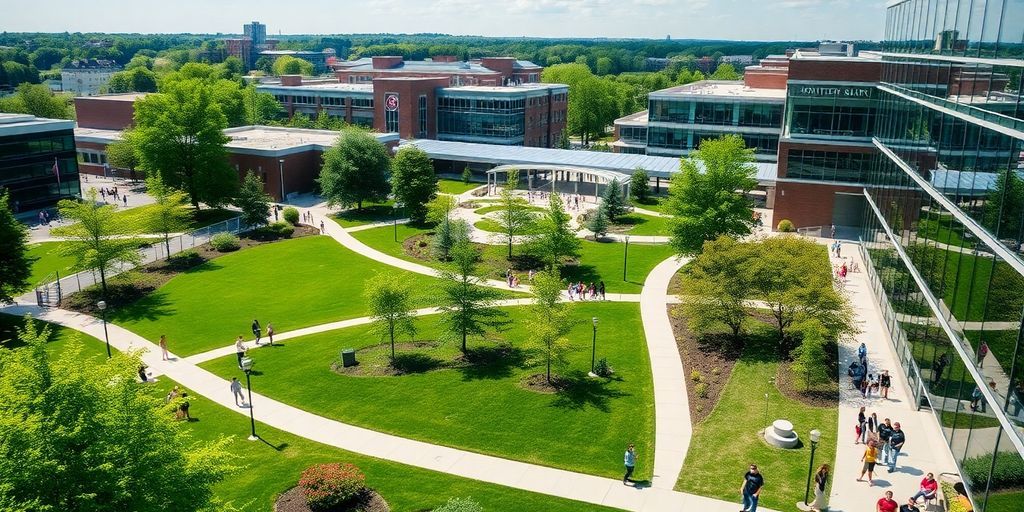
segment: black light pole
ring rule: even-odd
[[[821,434],[820,430],[815,429],[810,431],[811,450],[807,481],[805,489],[805,497],[802,504],[806,507],[809,507],[808,500],[809,502],[809,490],[813,469],[813,465],[816,447],[820,438]]]
[[[280,202],[284,203],[286,199],[285,192],[285,186],[284,182],[283,169],[285,161],[284,159],[279,159],[279,168],[280,190],[280,196],[281,194]]]
[[[593,329],[592,357],[591,374],[596,376],[596,368],[595,364],[596,356],[596,337],[598,322],[598,317],[592,317]]]
[[[624,253],[623,276],[623,281],[626,281],[627,273],[628,252],[628,248],[629,240],[630,239],[629,235],[625,235],[624,238],[625,242]]]
[[[105,317],[105,311],[107,307],[106,302],[101,300],[97,303],[97,307],[100,308],[103,325],[106,348],[108,359],[112,357],[111,349],[110,349],[106,318]]]
[[[251,390],[251,382],[250,375],[254,363],[250,357],[243,357],[241,363],[241,364],[246,376],[247,390],[249,401],[249,408],[251,424],[251,435],[247,438],[251,441],[254,441],[258,439],[255,428],[255,424],[253,412],[253,404]]]
[[[394,231],[394,240],[397,244],[398,241],[397,228],[397,222],[399,214],[399,209],[403,206],[400,202],[395,202],[393,207],[394,215],[393,219]]]

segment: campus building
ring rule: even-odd
[[[79,172],[75,156],[74,121],[37,118],[31,115],[0,113],[0,188],[9,192],[11,206],[16,213],[52,207],[61,199],[80,197]]]
[[[248,171],[254,171],[263,179],[265,191],[276,200],[315,190],[315,180],[322,168],[322,154],[338,140],[338,131],[266,126],[244,126],[225,129],[224,134],[230,139],[226,144],[229,162],[237,170],[240,183]],[[82,173],[105,176],[129,176],[130,170],[113,168],[107,161],[106,148],[109,144],[120,139],[124,129],[131,127],[134,101],[146,94],[132,93],[84,98],[75,103],[78,126],[68,120],[69,131],[74,126],[73,142],[77,144],[78,162]],[[399,139],[396,133],[375,133],[375,138],[390,149],[397,147]],[[71,151],[71,158],[74,163],[75,147]]]
[[[119,72],[122,68],[113,61],[100,59],[81,59],[70,62],[61,69],[61,91],[72,93],[77,96],[85,96],[99,94],[107,84],[114,73]]]
[[[283,76],[276,80],[261,82],[256,89],[274,95],[289,117],[300,113],[314,118],[322,113],[349,123],[369,127],[381,132],[396,132],[404,139],[429,139],[538,147],[554,147],[565,127],[568,95],[568,86],[538,83],[540,67],[527,62],[508,58],[486,58],[476,62],[436,61],[406,62],[400,57],[374,57],[335,65],[336,79],[307,79],[297,76]]]
[[[916,401],[931,408],[960,469],[975,510],[989,512],[1022,510],[1024,481],[1020,471],[1024,449],[1024,346],[1021,315],[1024,310],[1024,260],[1020,249],[1024,234],[1024,104],[1021,97],[1024,3],[1014,0],[906,0],[889,3],[877,96],[877,118],[870,141],[880,155],[861,192],[866,203],[864,226],[860,233],[873,284]]]

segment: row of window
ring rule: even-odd
[[[77,154],[77,159],[79,163],[102,165],[107,164],[107,157],[105,153],[93,151],[79,151]]]
[[[335,107],[343,107],[346,103],[346,97],[329,97],[296,95],[281,95],[275,94],[274,97],[281,105],[290,103],[297,105],[317,105]],[[348,98],[353,108],[373,108],[373,102],[372,98]]]
[[[522,137],[525,133],[524,118],[521,114],[503,114],[464,112],[456,112],[439,109],[437,114],[438,134],[502,138]]]
[[[795,135],[799,134],[854,137],[870,137],[873,130],[875,115],[874,100],[868,100],[865,105],[853,106],[840,101],[799,98],[791,98],[787,105],[787,123],[788,133]]]
[[[6,137],[0,142],[0,160],[11,158],[18,158],[72,150],[75,146],[73,136],[69,135],[51,136],[41,136],[33,134],[29,135]]]
[[[685,100],[656,100],[649,101],[649,120],[653,122],[667,122],[693,124],[758,127],[781,127],[783,105],[779,103],[743,103]]]
[[[707,132],[653,126],[648,129],[648,147],[654,148],[683,149],[681,150],[698,149],[700,142],[705,139],[714,139],[722,136],[723,132]],[[767,154],[776,154],[778,147],[779,134],[752,134],[740,133],[747,147],[752,148],[758,153]]]
[[[786,178],[856,183],[865,183],[875,163],[877,153],[850,153],[826,151],[792,149],[787,154]]]
[[[0,173],[0,188],[16,188],[18,183],[25,182],[51,179],[55,185],[57,180],[54,170],[54,160],[17,165],[5,166]],[[57,158],[57,163],[60,173],[62,182],[67,180],[66,176],[77,176],[78,166],[73,158]]]
[[[974,57],[1019,57],[1024,54],[1024,49],[1021,45],[1024,28],[1024,3],[1019,0],[907,0],[888,8],[883,49],[890,52],[948,55]]]
[[[647,140],[647,132],[648,130],[646,126],[621,126],[619,129],[620,140],[645,143]]]
[[[439,109],[501,113],[517,112],[522,113],[525,108],[525,99],[485,99],[469,98],[447,97],[441,97],[437,99]]]

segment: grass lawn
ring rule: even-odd
[[[835,461],[838,414],[836,407],[824,408],[812,407],[785,397],[771,381],[777,374],[779,366],[774,347],[748,346],[735,366],[717,405],[709,417],[695,427],[688,454],[675,489],[740,503],[738,490],[749,463],[756,463],[765,475],[765,491],[760,502],[763,506],[779,510],[791,510],[796,502],[803,499],[809,458],[809,444],[790,450],[774,448],[763,441],[757,432],[764,427],[764,394],[769,394],[769,422],[781,418],[791,421],[801,438],[806,439],[809,431],[816,428],[823,433],[815,455],[815,465]]]
[[[71,274],[70,268],[74,265],[75,261],[73,257],[58,255],[58,250],[62,243],[60,242],[42,242],[44,243],[33,244],[29,246],[28,254],[30,258],[34,260],[32,264],[32,272],[29,283],[33,285],[40,283],[45,278],[55,271],[59,272],[60,277],[64,277]]]
[[[663,213],[670,213],[668,210],[667,196],[656,196],[658,197],[651,196],[646,202],[641,202],[634,198],[631,199],[633,206],[643,209]],[[667,181],[666,186],[667,188]]]
[[[193,212],[193,217],[186,231],[191,231],[203,227],[221,222],[239,216],[239,212],[223,209],[205,209],[195,212],[193,208],[189,205],[188,209]],[[116,218],[126,226],[140,226],[156,206],[151,204],[132,208],[120,210],[114,214]],[[130,232],[137,233],[143,233],[143,230],[133,228]]]
[[[580,280],[587,282],[604,280],[609,293],[639,293],[646,277],[657,264],[672,256],[675,252],[666,244],[629,244],[627,281],[622,281],[622,273],[624,254],[624,243],[605,243],[582,240],[582,256],[580,265],[567,265],[562,268],[562,276],[575,281]],[[438,268],[441,263],[431,260],[421,260],[405,253],[401,244],[394,241],[394,227],[389,226],[351,233],[353,236],[365,244],[387,254],[410,261]],[[488,278],[500,279],[507,266],[507,247],[503,245],[488,245],[484,250],[484,261],[480,266]],[[398,225],[398,239],[402,240],[428,232],[429,229],[403,225]]]
[[[482,186],[486,184],[475,182],[471,182],[467,184],[460,180],[444,179],[439,179],[438,182],[439,192],[447,194],[458,195]]]
[[[941,288],[942,300],[960,321],[1003,320],[1010,321],[1019,319],[1021,309],[1024,305],[1024,296],[1018,292],[1024,288],[1024,278],[1015,272],[1007,263],[983,256],[975,256],[967,250],[951,249],[945,250],[918,244],[910,245],[912,257],[925,280],[930,283],[945,284]],[[933,292],[940,287],[932,286]]]
[[[250,351],[261,373],[253,376],[253,387],[263,394],[317,414],[380,431],[512,459],[612,477],[620,477],[621,455],[627,443],[636,443],[639,456],[638,479],[650,478],[652,468],[654,423],[652,383],[638,305],[622,303],[573,304],[572,316],[579,321],[568,337],[577,349],[570,354],[568,369],[562,372],[574,384],[560,393],[548,394],[523,389],[522,380],[544,371],[543,359],[525,345],[530,318],[526,308],[507,308],[511,328],[498,334],[513,346],[499,356],[494,341],[470,340],[471,357],[483,362],[471,365],[437,367],[453,358],[459,349],[454,343],[430,347],[407,346],[399,352],[399,362],[410,371],[402,376],[360,376],[335,373],[330,367],[342,348],[356,348],[362,367],[370,368],[390,349],[364,325],[285,341],[285,346]],[[587,378],[590,369],[591,317],[598,317],[597,358],[606,357],[616,373],[610,381]],[[234,355],[205,363],[201,366],[226,379],[239,373]],[[425,341],[437,339],[438,316],[431,315],[416,320],[420,331],[415,339]]]
[[[36,320],[37,327],[41,329],[48,324],[51,330],[51,337],[46,348],[53,353],[59,353],[70,341],[76,337],[81,340],[82,350],[82,356],[89,358],[106,356],[105,343],[101,340],[55,324],[50,324]],[[6,314],[0,314],[0,348],[16,348],[24,346],[17,338],[16,328],[21,328],[25,325],[23,317]]]
[[[363,281],[378,272],[387,272],[412,284],[415,290],[428,290],[436,279],[385,266],[349,251],[327,236],[312,236],[249,248],[210,261],[172,279],[162,287],[127,308],[109,310],[108,319],[152,341],[162,334],[167,334],[171,352],[184,356],[231,344],[237,335],[252,337],[249,327],[254,317],[264,325],[272,321],[278,333],[306,326],[366,315],[367,310],[362,299]]]
[[[671,236],[669,225],[671,219],[663,217],[656,217],[633,212],[630,214],[619,217],[615,223],[616,226],[623,227],[627,229],[626,233],[632,235]]]
[[[355,208],[351,208],[330,216],[330,218],[343,227],[353,227],[372,223],[376,222],[389,221],[395,218],[396,213],[393,208],[394,202],[391,200],[380,203],[366,203],[361,210]],[[400,210],[397,215],[404,215]]]
[[[957,221],[951,221],[951,216],[942,216],[934,214],[925,213],[918,222],[917,236],[930,239],[938,242],[954,246],[963,247],[972,247],[974,244],[963,239],[964,229]]]
[[[475,227],[484,231],[501,234],[504,230],[497,221],[489,218],[485,218],[473,224]],[[530,229],[524,230],[523,234],[535,234],[539,232],[539,228],[533,225]]]

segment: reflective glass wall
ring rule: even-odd
[[[1024,134],[1019,133],[1021,62],[1002,58],[1019,56],[1024,28],[1024,0],[910,0],[889,6],[885,50],[873,139],[882,152],[868,177],[869,216],[862,235],[876,290],[883,297],[882,311],[893,334],[898,354],[919,400],[932,408],[960,469],[976,510],[988,512],[1024,511],[1024,347],[1022,325],[1024,298]]]

